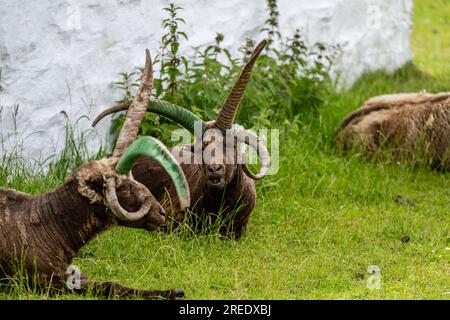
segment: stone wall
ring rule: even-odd
[[[64,147],[66,115],[73,125],[77,119],[77,128],[86,134],[89,148],[95,152],[106,140],[109,122],[104,120],[97,130],[90,130],[91,119],[103,109],[112,105],[119,95],[113,89],[113,82],[119,79],[118,73],[143,64],[145,47],[149,47],[154,56],[160,44],[162,9],[169,2],[161,0],[65,0],[16,1],[12,0],[0,0],[0,67],[2,71],[0,95],[1,116],[0,123],[1,153],[10,152],[19,146],[23,149],[24,156],[33,159],[44,159],[57,153]],[[338,58],[336,66],[341,73],[342,83],[350,84],[366,70],[385,69],[393,71],[411,59],[410,45],[412,0],[279,0],[280,28],[283,34],[290,34],[299,27],[308,43],[319,41],[330,44],[339,44],[343,50]],[[181,49],[190,50],[189,46],[207,45],[213,41],[216,31],[225,34],[224,46],[235,52],[244,43],[245,38],[262,39],[261,29],[267,16],[265,0],[240,0],[177,0],[186,9],[181,13],[187,23],[183,27],[191,39]],[[17,113],[14,105],[19,105]]]

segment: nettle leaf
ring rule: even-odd
[[[188,40],[188,37],[186,33],[184,32],[180,32],[182,31],[178,32],[179,35],[185,38],[185,40]]]
[[[170,47],[171,45],[171,50],[173,55],[176,55],[178,52],[179,46],[179,42],[175,41],[173,42],[171,42]]]
[[[167,69],[169,76],[169,77],[174,78],[179,75],[181,75],[181,72],[177,69],[170,67],[172,68],[168,68],[168,71]]]

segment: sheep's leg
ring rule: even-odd
[[[239,240],[246,231],[250,215],[252,211],[253,207],[245,206],[241,210],[236,213],[232,212],[233,213],[227,212],[224,214],[234,214],[231,221],[220,228],[219,232],[223,237],[231,239]]]
[[[251,210],[246,210],[245,214],[241,214],[236,218],[233,220],[232,225],[231,227],[224,227],[220,229],[220,234],[224,237],[232,239],[238,240],[243,236],[246,231]]]
[[[84,273],[77,271],[66,274],[66,285],[68,289],[80,294],[87,293],[91,293],[96,296],[100,296],[108,298],[115,297],[125,297],[148,298],[155,298],[175,300],[184,298],[184,292],[182,289],[160,290],[144,290],[127,287],[115,282],[102,282],[89,280]]]
[[[175,300],[184,298],[184,292],[182,289],[162,290],[145,290],[137,289],[126,287],[118,283],[112,282],[102,282],[92,281],[88,280],[83,288],[81,288],[81,292],[91,292],[97,296],[103,296],[108,298],[113,297],[132,297],[151,298],[155,298]]]

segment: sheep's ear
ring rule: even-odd
[[[78,186],[77,187],[79,194],[83,196],[89,200],[91,204],[96,203],[103,203],[103,193],[105,177],[101,173],[97,172],[79,172],[74,175],[74,178]]]

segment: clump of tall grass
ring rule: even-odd
[[[0,140],[3,152],[0,158],[0,187],[12,188],[31,193],[41,193],[53,188],[61,184],[66,176],[79,166],[94,159],[99,159],[106,155],[105,148],[100,148],[96,154],[93,155],[88,151],[86,134],[78,129],[78,122],[85,117],[79,118],[72,124],[66,115],[65,134],[65,139],[64,146],[61,151],[45,159],[32,159],[26,156],[23,145],[26,139],[32,137],[32,135],[25,137],[15,134],[14,145],[5,152],[4,142],[6,138],[0,131]],[[17,127],[17,120],[19,111],[19,107],[14,107],[12,120],[14,127]],[[0,121],[3,121],[2,114],[0,111]]]
[[[195,238],[201,236],[216,236],[222,238],[222,234],[228,234],[232,235],[234,226],[235,217],[244,209],[244,205],[239,201],[237,201],[233,208],[227,208],[222,204],[220,208],[217,212],[196,212],[190,209],[186,209],[183,221],[176,221],[173,216],[169,215],[166,223],[164,229],[177,236],[183,238]],[[227,209],[232,209],[225,215],[224,213]],[[177,209],[171,205],[173,211]]]

